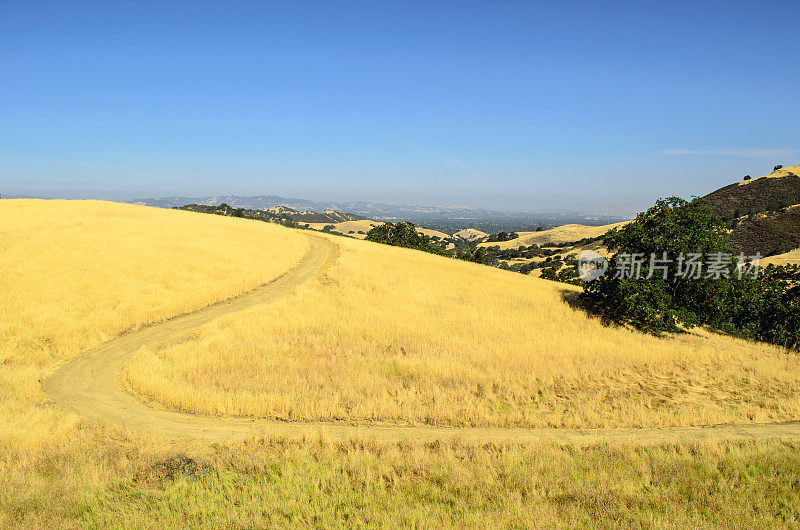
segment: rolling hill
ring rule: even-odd
[[[322,212],[327,211],[350,212],[356,215],[386,221],[407,220],[418,223],[445,221],[461,223],[482,222],[494,222],[529,223],[538,221],[543,216],[527,213],[504,212],[464,206],[401,204],[361,201],[323,201],[284,197],[273,195],[239,196],[235,195],[220,195],[218,196],[192,197],[177,196],[141,199],[129,201],[133,204],[166,208],[173,208],[191,204],[213,206],[225,203],[233,207],[257,210],[285,207],[301,212]],[[559,216],[544,216],[548,219]]]
[[[364,239],[369,230],[383,223],[370,220],[356,220],[354,221],[346,221],[334,223],[325,222],[315,223],[310,223],[309,227],[315,230],[323,230],[326,226],[333,225],[333,231],[346,235],[360,239]]]
[[[623,225],[628,221],[598,226],[591,226],[576,224],[569,224],[560,226],[546,230],[531,232],[518,232],[519,237],[505,241],[499,242],[485,242],[480,244],[480,246],[498,246],[502,249],[515,248],[522,246],[539,245],[537,246],[558,245],[575,242],[588,238],[593,238],[601,236],[612,229]]]
[[[479,230],[472,228],[467,228],[469,229],[464,229],[457,232],[453,235],[470,242],[485,238],[488,234]]]
[[[800,265],[800,248],[798,248],[789,252],[775,255],[764,258],[760,261],[762,266],[766,266],[770,264],[781,265]]]
[[[800,164],[775,171],[771,173],[755,179],[745,180],[725,186],[702,197],[722,219],[735,219],[749,214],[775,210],[791,205],[800,204]]]
[[[235,317],[211,322],[177,344],[139,350],[124,368],[124,382],[132,393],[172,410],[223,417],[256,417],[298,421],[337,421],[355,425],[400,425],[539,427],[632,427],[777,420],[790,417],[790,404],[800,392],[793,369],[779,349],[701,333],[665,339],[617,328],[608,328],[563,301],[573,287],[412,250],[320,234],[308,234],[312,237],[324,237],[338,248],[339,256],[319,278],[310,279],[270,305],[244,309]],[[759,390],[762,386],[783,390],[766,398]],[[694,375],[705,374],[699,388]],[[748,384],[743,376],[756,369]]]
[[[324,210],[320,212],[312,211],[299,211],[286,206],[279,206],[267,209],[268,212],[287,218],[299,223],[322,224],[340,223],[342,222],[367,220],[365,217],[353,214],[340,212],[333,210]]]
[[[99,201],[1,200],[0,211],[0,265],[6,273],[0,277],[0,389],[0,422],[0,444],[15,440],[44,441],[59,418],[33,405],[43,400],[40,381],[59,364],[123,332],[212,304],[256,287],[280,275],[298,263],[308,249],[308,242],[300,233],[276,225],[225,217]],[[19,413],[9,415],[11,408]]]
[[[5,271],[22,266],[29,280],[3,285],[4,336],[17,337],[6,350],[41,374],[106,336],[241,291],[281,274],[299,260],[309,238],[323,238],[338,249],[339,256],[322,277],[309,279],[279,301],[240,312],[235,319],[222,318],[165,347],[141,350],[124,370],[130,390],[169,407],[207,414],[252,415],[301,420],[338,419],[353,422],[388,421],[417,424],[525,426],[627,426],[692,425],[708,421],[764,421],[788,418],[783,402],[796,398],[793,372],[778,349],[724,338],[694,335],[667,340],[602,325],[564,303],[564,295],[574,288],[471,263],[365,241],[290,230],[268,223],[189,212],[80,201],[1,201]],[[714,400],[681,385],[693,373],[705,373],[703,388],[714,388]],[[52,249],[47,255],[31,254],[27,242],[36,233],[40,245]],[[754,383],[731,386],[725,381],[742,370]],[[665,396],[677,392],[692,396],[692,408]],[[784,390],[761,398],[755,382]],[[595,395],[613,388],[621,389],[598,402]],[[59,222],[40,224],[51,216]],[[27,371],[17,373],[21,385]],[[669,372],[669,384],[659,378]],[[39,274],[47,269],[47,282]]]
[[[383,222],[366,219],[345,221],[334,223],[310,223],[309,227],[315,230],[321,230],[330,225],[334,226],[331,231],[359,239],[364,239],[371,228],[384,224]],[[453,237],[448,234],[435,230],[429,229],[422,227],[417,227],[417,231],[422,234],[427,235],[436,240],[444,240]]]
[[[766,256],[787,251],[800,247],[800,176],[800,164],[775,171],[756,179],[746,180],[723,187],[703,197],[717,214],[730,222],[731,229],[730,240],[735,251],[752,255],[758,252]]]
[[[568,304],[575,288],[432,254],[238,218],[93,201],[2,201],[0,212],[0,378],[0,527],[15,527],[165,527],[312,526],[523,526],[529,522],[588,524],[597,519],[648,524],[776,526],[792,514],[797,488],[785,479],[797,469],[798,442],[751,439],[756,437],[797,436],[796,424],[769,423],[796,419],[800,388],[799,365],[781,349],[700,332],[662,338],[604,325]],[[193,430],[193,438],[164,431],[164,418]],[[84,397],[65,404],[64,392]],[[746,484],[746,496],[729,484]],[[126,412],[131,422],[115,421]]]
[[[786,252],[792,249],[800,248],[800,204],[774,211],[740,217],[735,220],[735,225],[731,231],[730,236],[731,244],[735,251],[741,251],[748,255],[753,255],[758,252],[765,256]]]

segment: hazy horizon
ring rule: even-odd
[[[52,200],[106,200],[116,202],[135,202],[153,199],[168,199],[174,197],[183,197],[195,199],[203,199],[211,197],[242,197],[275,196],[291,200],[297,200],[314,202],[349,203],[366,203],[402,206],[437,207],[448,208],[470,208],[501,213],[538,214],[584,214],[588,216],[613,217],[628,217],[633,216],[641,210],[623,211],[603,210],[599,208],[591,210],[576,208],[567,208],[513,209],[500,206],[496,207],[488,207],[475,204],[452,202],[437,202],[421,200],[402,200],[398,196],[397,200],[371,199],[364,199],[344,197],[336,199],[324,196],[298,196],[289,194],[267,193],[238,194],[224,193],[192,194],[177,193],[158,195],[130,195],[113,192],[74,191],[66,193],[16,193],[0,194],[4,198],[28,198]]]

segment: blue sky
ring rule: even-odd
[[[0,193],[120,199],[163,195],[278,194],[316,199],[462,204],[498,209],[546,211],[561,209],[622,213],[640,211],[661,196],[703,194],[748,174],[765,175],[776,164],[800,163],[800,5],[796,2],[607,3],[603,2],[40,2],[0,2]]]

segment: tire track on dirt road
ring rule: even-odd
[[[772,438],[800,439],[800,422],[769,424],[743,424],[690,427],[640,428],[600,428],[596,429],[457,427],[374,425],[355,426],[336,422],[289,422],[269,419],[219,418],[201,416],[150,407],[123,390],[120,379],[122,365],[141,347],[157,348],[218,317],[276,299],[307,280],[318,276],[334,261],[338,251],[336,245],[324,238],[308,235],[310,249],[299,264],[275,280],[254,290],[205,308],[123,334],[83,354],[63,365],[43,383],[44,391],[52,402],[64,408],[75,410],[83,416],[122,424],[126,427],[171,437],[203,438],[220,441],[251,437],[276,436],[295,439],[321,436],[333,439],[355,438],[385,441],[462,441],[468,443],[508,443],[533,441],[585,445],[603,442],[649,444],[674,443],[689,440],[734,440]]]

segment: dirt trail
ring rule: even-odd
[[[330,422],[288,422],[265,419],[231,419],[206,417],[149,407],[123,390],[119,378],[122,366],[134,352],[143,346],[155,348],[175,340],[183,334],[220,316],[259,304],[268,303],[309,279],[321,274],[337,253],[335,245],[321,237],[309,236],[310,250],[297,266],[270,283],[232,299],[122,335],[83,354],[63,366],[44,382],[44,390],[51,400],[60,406],[76,410],[84,416],[120,423],[127,427],[173,437],[186,437],[226,440],[255,436],[278,436],[293,438],[324,436],[330,438],[355,438],[394,441],[412,440],[425,442],[455,440],[477,443],[539,441],[584,445],[600,442],[629,442],[653,444],[691,440],[751,439],[776,437],[800,439],[800,423],[723,425],[699,427],[582,429],[544,428],[533,429],[519,428],[450,427],[373,425],[359,426]]]

